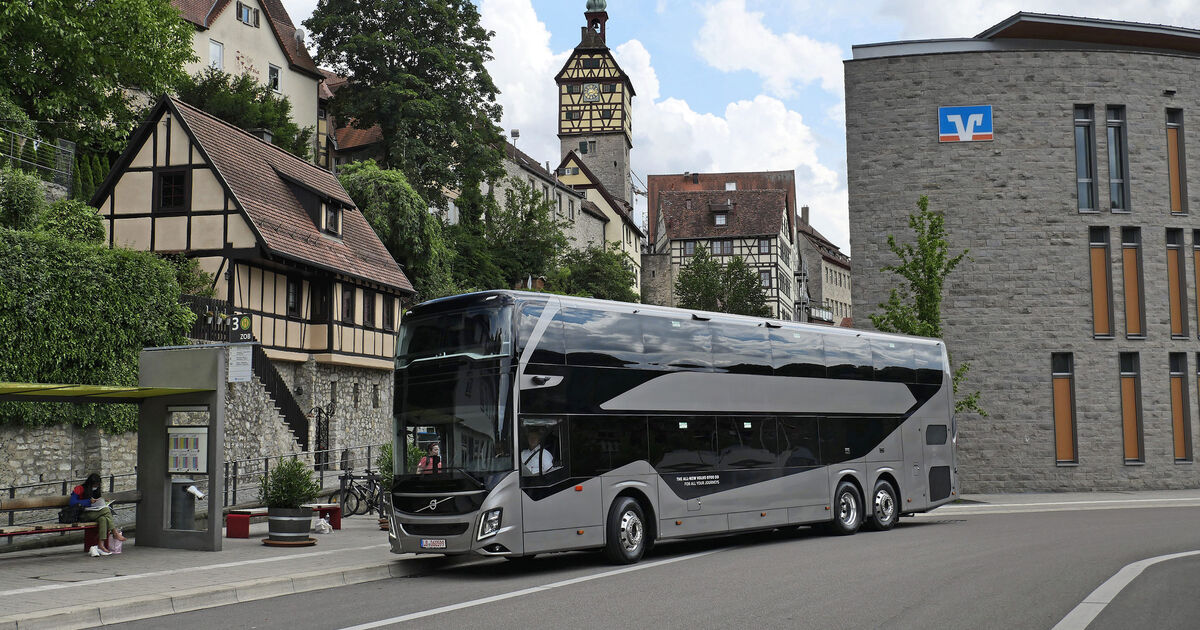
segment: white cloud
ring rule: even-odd
[[[698,113],[683,99],[664,95],[649,52],[640,41],[632,40],[616,46],[612,51],[638,91],[634,100],[632,169],[640,177],[655,173],[773,170],[796,169],[798,205],[812,206],[812,223],[836,244],[848,245],[847,197],[841,164],[836,169],[820,162],[817,155],[818,139],[801,114],[770,94],[728,103],[720,114]],[[570,51],[553,52],[546,24],[538,21],[529,0],[481,0],[482,25],[496,32],[492,45],[495,59],[487,66],[501,91],[505,129],[521,128],[520,148],[534,158],[556,164],[561,157],[557,131],[557,104],[554,77]],[[645,197],[636,197],[639,216],[645,217]]]
[[[836,44],[818,41],[807,36],[790,33],[776,34],[764,24],[764,13],[747,11],[745,0],[721,0],[700,9],[704,21],[693,44],[698,55],[713,67],[724,72],[731,72],[747,70],[761,76],[767,91],[775,96],[788,97],[795,93],[796,87],[819,82],[822,88],[841,97],[843,93],[843,52]]]
[[[901,22],[903,38],[947,38],[970,37],[1020,11],[1166,24],[1194,27],[1200,22],[1200,6],[1193,0],[1113,0],[1099,4],[1093,0],[985,0],[959,0],[955,2],[930,2],[926,0],[889,0],[881,3],[878,13]]]

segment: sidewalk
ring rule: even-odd
[[[379,531],[375,515],[343,518],[341,530],[325,535],[314,534],[317,546],[294,549],[267,547],[260,541],[268,535],[266,522],[251,524],[250,539],[224,539],[221,552],[208,552],[136,547],[136,539],[131,537],[121,555],[93,558],[81,551],[81,545],[0,554],[0,630],[36,628],[84,628],[314,590],[407,575],[421,571],[425,564],[410,555],[400,556],[390,553],[386,531]]]
[[[202,552],[137,547],[132,537],[121,555],[91,559],[77,545],[0,554],[0,630],[39,628],[84,628],[363,582],[423,574],[444,561],[390,553],[386,532],[379,530],[374,515],[343,518],[343,529],[326,535],[313,534],[319,541],[315,547],[293,549],[267,547],[260,542],[266,535],[266,522],[252,524],[250,539],[225,539],[222,552]],[[917,518],[1066,510],[1200,506],[1200,490],[1172,491],[963,495],[960,502],[944,506]]]

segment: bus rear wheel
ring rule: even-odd
[[[646,551],[647,537],[644,512],[638,502],[630,497],[619,497],[610,508],[607,523],[605,554],[610,561],[617,564],[631,564],[640,560]]]
[[[834,496],[834,503],[833,507],[834,517],[833,521],[825,526],[825,530],[829,533],[835,535],[850,535],[856,533],[862,524],[863,512],[863,502],[856,487],[848,481],[842,481],[837,487]]]
[[[873,509],[867,523],[869,528],[876,531],[886,531],[891,529],[896,525],[899,515],[899,504],[896,492],[892,485],[887,481],[881,480],[876,483],[872,496]]]

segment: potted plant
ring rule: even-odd
[[[302,504],[310,502],[320,493],[321,488],[313,478],[313,470],[299,459],[289,459],[281,462],[274,470],[269,472],[262,477],[260,489],[260,500],[268,509],[269,542],[309,544],[312,540],[310,535],[313,512],[312,508],[301,508]]]

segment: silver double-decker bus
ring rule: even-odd
[[[836,534],[852,534],[862,527],[890,530],[901,515],[927,511],[952,500],[957,492],[952,388],[945,347],[939,340],[645,305],[512,291],[491,291],[434,300],[414,307],[403,319],[396,363],[395,414],[396,479],[391,498],[390,540],[393,553],[474,554],[515,558],[565,550],[602,549],[614,563],[635,563],[655,542],[811,524]]]

